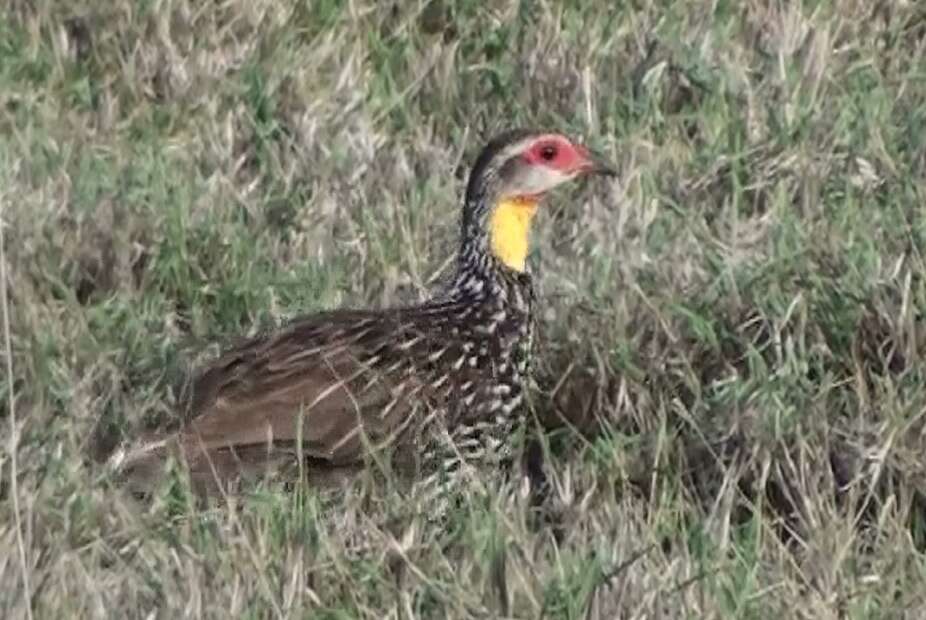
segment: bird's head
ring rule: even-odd
[[[474,165],[468,183],[463,218],[464,245],[470,239],[482,243],[501,263],[514,270],[524,271],[528,251],[531,222],[544,195],[555,187],[573,179],[590,174],[615,175],[613,168],[601,157],[582,145],[559,133],[539,131],[516,130],[499,135],[485,147]]]

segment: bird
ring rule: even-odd
[[[239,342],[192,375],[182,405],[189,420],[176,431],[146,435],[116,450],[108,461],[115,470],[147,481],[172,455],[187,466],[192,478],[207,482],[245,462],[296,455],[312,470],[361,469],[385,449],[414,461],[420,483],[441,490],[469,471],[490,470],[511,462],[513,435],[525,421],[524,402],[530,371],[536,301],[528,259],[531,229],[544,197],[557,186],[587,175],[616,175],[615,169],[601,155],[560,131],[514,129],[498,134],[487,142],[471,168],[462,205],[459,246],[452,277],[424,303],[380,309],[339,309],[307,315]]]

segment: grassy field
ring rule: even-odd
[[[0,617],[600,618],[926,618],[926,263],[926,9],[917,1],[476,2],[93,0],[7,0],[0,12],[0,210],[3,226],[2,449],[0,453]],[[530,430],[523,444],[543,453],[551,491],[540,517],[530,511],[519,475],[463,491],[466,505],[445,528],[420,518],[426,507],[365,475],[335,492],[276,482],[255,483],[223,505],[199,507],[178,474],[145,503],[127,496],[100,463],[118,442],[142,430],[175,426],[174,388],[191,365],[215,355],[220,343],[301,313],[344,305],[377,306],[421,298],[445,272],[456,242],[459,202],[468,166],[488,135],[520,125],[547,126],[579,136],[618,164],[619,180],[587,182],[557,193],[540,215],[531,260],[543,299]]]

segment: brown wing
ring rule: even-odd
[[[447,350],[445,334],[439,330],[449,313],[436,310],[424,311],[420,309],[382,313],[346,312],[327,313],[301,320],[278,332],[254,338],[222,355],[194,380],[188,397],[194,418],[175,436],[151,438],[126,457],[126,466],[161,459],[169,447],[178,443],[191,470],[206,469],[218,460],[227,460],[227,449],[260,454],[256,446],[296,446],[305,455],[339,466],[359,462],[367,446],[387,443],[427,417],[424,411],[449,396],[452,381],[433,382],[434,370],[428,362],[435,350]]]
[[[366,442],[380,443],[406,428],[412,414],[411,403],[427,400],[427,392],[414,372],[416,355],[426,341],[414,321],[405,321],[400,314],[370,314],[355,312],[344,312],[312,317],[268,338],[258,338],[222,356],[194,382],[192,404],[195,417],[180,437],[185,451],[273,443],[300,443],[304,454],[338,464],[359,460]],[[395,351],[395,343],[417,339],[416,349]],[[407,398],[414,393],[419,399]]]

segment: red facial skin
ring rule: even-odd
[[[583,147],[572,143],[564,137],[555,135],[550,135],[539,138],[525,151],[523,156],[527,162],[533,165],[541,165],[566,174],[570,174],[583,169],[590,165],[589,152]]]

